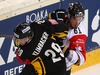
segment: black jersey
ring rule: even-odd
[[[60,47],[55,41],[56,40],[52,39],[52,34],[57,33],[58,31],[58,33],[68,29],[63,23],[59,24],[61,23],[57,24],[59,23],[54,20],[51,21],[47,20],[48,21],[42,20],[44,21],[34,22],[30,24],[33,31],[33,37],[31,41],[27,44],[23,46],[19,47],[21,48],[16,51],[17,57],[19,59],[21,59],[20,62],[21,60],[33,65],[38,74],[39,75],[64,75],[65,73],[66,67],[64,55]]]

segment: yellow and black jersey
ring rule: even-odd
[[[54,39],[52,39],[53,35],[56,33],[56,35],[60,35],[58,34],[57,33],[63,32],[63,31],[68,29],[67,26],[65,26],[62,22],[61,24],[53,20],[52,22],[48,20],[49,21],[42,20],[44,21],[35,22],[31,24],[30,24],[32,28],[33,32],[33,36],[34,35],[31,41],[27,44],[23,46],[22,45],[18,51],[17,49],[17,57],[22,60],[28,63],[28,64],[32,64],[38,75],[65,75],[66,66],[65,61],[64,55],[60,47]]]

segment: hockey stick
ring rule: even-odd
[[[69,46],[65,46],[62,51],[64,52],[62,53],[65,53],[68,47]]]
[[[60,0],[59,9],[62,9],[62,0]]]
[[[13,35],[12,35],[0,34],[0,39],[2,37],[9,38],[13,38]]]

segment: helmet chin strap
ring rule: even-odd
[[[27,45],[31,40],[32,40],[33,36],[31,37],[30,38],[28,37],[23,38],[25,39]]]
[[[31,40],[27,37],[25,37],[24,39],[27,45]]]
[[[27,44],[28,41],[28,37],[25,37],[24,39]]]

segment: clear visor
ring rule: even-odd
[[[84,18],[83,16],[74,16],[70,18],[72,20],[77,22],[81,22]]]

